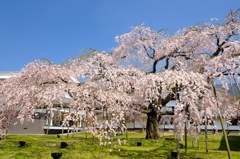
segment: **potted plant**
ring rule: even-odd
[[[178,152],[174,151],[171,151],[171,155],[172,159],[177,159],[178,155]]]
[[[56,152],[52,153],[51,152],[51,156],[54,158],[52,159],[60,159],[62,155],[62,153]]]
[[[24,141],[19,141],[20,146],[18,147],[22,147],[27,143]]]
[[[65,142],[61,142],[61,146],[59,147],[64,148],[68,146],[69,145]]]
[[[137,146],[141,146],[142,144],[141,140],[140,142],[139,140],[137,143]]]

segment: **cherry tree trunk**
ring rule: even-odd
[[[152,139],[156,140],[160,138],[158,130],[159,126],[158,121],[158,116],[157,111],[152,105],[151,103],[149,107],[150,111],[151,112],[147,113],[147,118],[146,133],[146,139]]]

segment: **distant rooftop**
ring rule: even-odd
[[[9,78],[14,74],[19,72],[16,71],[13,71],[9,72],[11,71],[7,72],[8,71],[4,72],[0,72],[0,79],[4,79]]]

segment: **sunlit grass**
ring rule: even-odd
[[[161,139],[157,141],[155,140],[145,140],[145,133],[128,133],[128,139],[124,145],[125,134],[114,137],[113,143],[112,147],[108,142],[110,141],[106,139],[106,145],[100,146],[99,141],[96,137],[95,141],[89,133],[86,139],[86,133],[81,133],[75,134],[73,140],[71,134],[67,139],[67,135],[62,136],[59,138],[55,135],[11,135],[7,136],[7,139],[0,141],[0,159],[52,159],[51,154],[53,152],[62,152],[62,159],[89,159],[93,158],[98,159],[115,159],[126,158],[131,159],[144,158],[149,159],[160,158],[171,159],[170,155],[171,151],[176,150],[176,143],[172,134],[161,134]],[[192,142],[192,138],[188,137],[188,146],[187,155],[185,155],[184,146],[184,142],[180,142],[180,158],[189,159],[226,159],[227,158],[226,146],[221,134],[217,135],[209,135],[208,141],[209,152],[207,155],[205,151],[205,142],[204,135],[200,135],[200,142],[198,147],[196,142]],[[240,154],[240,149],[238,145],[240,141],[240,136],[229,136],[229,140],[232,151],[232,159],[239,158]],[[60,142],[67,142],[68,146],[65,148],[60,148]],[[26,145],[22,147],[19,147],[19,141],[26,141]],[[137,146],[137,142],[142,142],[142,146]],[[121,145],[119,145],[117,139],[121,139]]]

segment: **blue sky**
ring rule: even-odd
[[[173,33],[179,29],[200,23],[210,21],[210,18],[218,18],[221,23],[229,10],[235,10],[240,7],[240,0],[0,0],[0,71],[20,71],[27,63],[40,58],[46,58],[55,63],[58,64],[67,59],[79,56],[84,48],[93,48],[102,51],[111,52],[112,48],[116,47],[117,43],[114,41],[114,37],[130,31],[132,26],[136,26],[143,23],[148,26],[156,30],[167,29]]]

